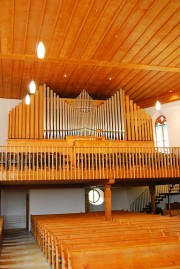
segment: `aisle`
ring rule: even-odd
[[[3,246],[0,258],[0,269],[22,269],[20,268],[29,269],[50,269],[50,267],[46,261],[44,257],[36,243],[33,237],[30,233],[23,229],[19,230],[6,230],[6,232],[4,235],[3,242]]]

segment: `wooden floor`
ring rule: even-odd
[[[3,245],[1,254],[0,259],[0,269],[19,269],[23,268],[30,269],[50,269],[50,268],[39,248],[34,240],[34,239],[30,233],[23,229],[19,230],[6,230],[3,237]]]

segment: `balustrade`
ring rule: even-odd
[[[27,146],[8,146],[0,148],[0,180],[6,181],[11,180],[81,180],[106,179],[113,178],[117,180],[128,178],[128,179],[139,178],[163,178],[180,177],[180,148],[131,147],[103,146],[89,146],[85,147],[83,142],[83,146],[48,147],[38,146],[31,147]]]

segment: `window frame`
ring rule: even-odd
[[[168,126],[166,117],[164,115],[160,115],[156,118],[155,123],[155,143],[157,147],[169,147],[168,130]],[[160,128],[159,134],[160,133],[161,135],[161,139],[159,139],[158,128]]]

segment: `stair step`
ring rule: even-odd
[[[157,193],[155,196],[155,202],[157,206],[161,201],[164,201],[162,200],[168,196],[166,195],[175,195],[180,193],[180,184],[170,184],[172,185],[167,185],[159,188],[158,190],[163,192],[160,193]],[[142,212],[146,212],[150,210],[150,205],[151,203],[148,204],[143,206]],[[141,210],[138,205],[137,209],[135,209],[135,211],[139,210],[139,211]],[[146,191],[149,196],[149,192],[147,188]],[[165,192],[163,191],[167,190],[167,192]],[[141,196],[140,194],[140,196],[139,199]],[[143,194],[144,196],[144,193]],[[148,199],[147,200],[148,202]]]

